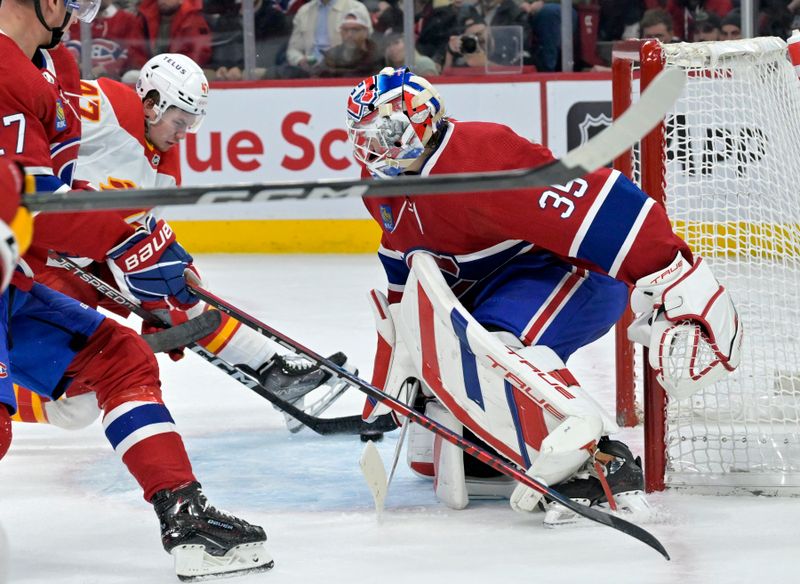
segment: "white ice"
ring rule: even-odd
[[[670,563],[640,542],[597,523],[546,530],[541,524],[542,515],[520,516],[501,501],[473,503],[464,511],[451,511],[435,501],[430,483],[413,477],[403,463],[388,496],[383,522],[378,522],[357,463],[362,446],[357,437],[323,437],[306,430],[291,436],[285,429],[281,416],[266,402],[192,355],[179,363],[161,360],[166,400],[184,436],[197,475],[212,503],[265,527],[276,563],[271,572],[242,577],[232,583],[436,583],[595,583],[599,584],[796,583],[800,578],[795,558],[800,532],[800,501],[794,498],[712,497],[668,492],[651,496],[658,514],[643,525],[661,541],[673,557]],[[156,516],[106,442],[99,423],[83,431],[69,432],[37,425],[17,424],[11,452],[0,464],[0,521],[6,533],[10,558],[4,561],[8,582],[30,584],[176,583],[171,558],[161,548]],[[211,289],[320,353],[344,350],[368,380],[375,334],[365,295],[371,287],[383,288],[385,280],[374,256],[204,256],[197,260]],[[612,409],[611,345],[608,338],[576,355],[571,364],[579,377]],[[363,396],[352,390],[330,412],[339,416],[359,412]],[[398,432],[387,435],[378,447],[388,465]],[[640,452],[640,429],[625,431],[624,439]]]

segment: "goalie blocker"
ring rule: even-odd
[[[501,455],[526,470],[528,475],[554,487],[587,468],[600,477],[591,479],[599,495],[590,498],[599,503],[607,483],[602,465],[617,459],[596,451],[600,438],[618,430],[615,422],[580,386],[554,351],[544,346],[523,347],[513,335],[487,332],[467,311],[451,292],[432,256],[424,253],[415,253],[401,303],[390,306],[380,292],[372,291],[371,300],[379,334],[379,352],[373,382],[398,397],[408,378],[422,379],[424,390],[437,399],[423,400],[426,414],[457,432],[464,427]],[[508,496],[515,511],[533,511],[538,505],[541,495],[524,486],[479,472],[477,476],[467,476],[461,451],[412,425],[409,440],[409,464],[417,474],[433,477],[436,496],[451,508],[465,508],[471,496]],[[383,405],[368,403],[363,414],[371,418],[385,412]],[[641,485],[626,481],[626,490],[641,492]]]

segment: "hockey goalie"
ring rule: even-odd
[[[664,210],[618,171],[603,169],[567,184],[542,189],[364,199],[368,210],[383,230],[379,255],[388,279],[388,296],[374,289],[370,296],[379,336],[372,383],[470,439],[489,447],[539,481],[578,501],[625,511],[647,511],[640,461],[625,444],[611,437],[619,428],[592,395],[591,379],[584,387],[566,365],[574,352],[604,335],[622,315],[632,287],[632,305],[638,317],[629,332],[631,338],[649,347],[651,363],[671,396],[682,399],[736,368],[740,359],[742,328],[729,294],[707,267],[672,230]],[[408,70],[387,68],[353,88],[347,104],[348,133],[364,175],[390,180],[394,176],[500,171],[534,167],[552,160],[551,152],[498,124],[449,119],[441,96],[429,82]],[[528,512],[543,506],[549,526],[572,520],[565,508],[541,501],[541,494],[508,480],[422,428],[410,426],[408,453],[410,467],[418,474],[433,478],[436,496],[451,508],[465,508],[471,496],[507,495],[514,510]],[[385,406],[368,401],[363,414],[368,419],[385,412]]]

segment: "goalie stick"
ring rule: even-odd
[[[199,298],[267,337],[317,363],[321,369],[346,380],[359,389],[410,421],[421,425],[496,470],[538,492],[548,499],[559,503],[579,515],[606,526],[611,527],[641,541],[659,552],[665,559],[670,560],[669,555],[663,546],[652,534],[640,527],[621,518],[578,503],[529,476],[515,466],[481,448],[425,415],[420,413],[358,377],[339,367],[328,359],[311,350],[230,304],[189,279],[186,284]]]
[[[282,411],[287,413],[320,435],[341,434],[370,434],[392,431],[397,427],[390,414],[381,416],[376,425],[364,422],[360,415],[356,415],[333,418],[321,418],[308,414],[291,403],[282,399],[264,387],[251,375],[215,355],[196,343],[191,343],[186,346],[193,352],[271,403]],[[129,310],[144,320],[156,324],[168,326],[156,316],[130,300],[103,280],[84,270],[69,258],[58,253],[50,253],[51,260],[89,284],[117,304]]]
[[[29,195],[25,197],[25,204],[32,211],[79,211],[128,208],[151,208],[156,206],[321,199],[353,197],[379,197],[487,191],[562,185],[604,166],[629,149],[663,119],[681,93],[685,84],[685,74],[677,69],[668,69],[659,74],[642,94],[640,100],[632,106],[616,121],[584,144],[570,151],[562,158],[536,168],[482,173],[464,173],[423,177],[415,176],[398,176],[389,181],[368,179],[322,180],[307,182],[295,182],[181,187],[170,189],[157,189],[98,191],[77,191]]]
[[[398,464],[405,438],[411,422],[407,420],[402,427],[395,448],[389,473],[387,478],[386,469],[380,454],[374,444],[370,442],[365,447],[359,461],[360,468],[374,500],[378,520],[382,520],[382,514],[385,507],[385,501]],[[421,383],[416,379],[409,393],[407,402],[413,406]]]

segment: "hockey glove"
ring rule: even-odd
[[[650,348],[649,360],[659,382],[673,399],[683,399],[724,377],[738,366],[741,360],[742,326],[729,293],[715,278],[706,262],[698,257],[692,265],[679,253],[670,266],[638,280],[631,296],[631,307],[638,317],[628,329],[628,338]]]
[[[149,310],[171,326],[175,326],[188,321],[188,314],[184,311],[176,309],[171,309],[169,305],[165,302],[158,302],[148,306]],[[141,332],[142,336],[152,335],[157,334],[166,329],[142,320]],[[180,360],[184,357],[184,346],[166,351],[171,360],[176,362]]]
[[[163,220],[157,220],[152,215],[148,215],[134,234],[107,252],[107,262],[119,285],[144,304],[165,301],[175,308],[186,309],[199,302],[186,286],[184,275],[185,269],[193,269],[193,259],[176,240],[174,233],[169,225]]]

